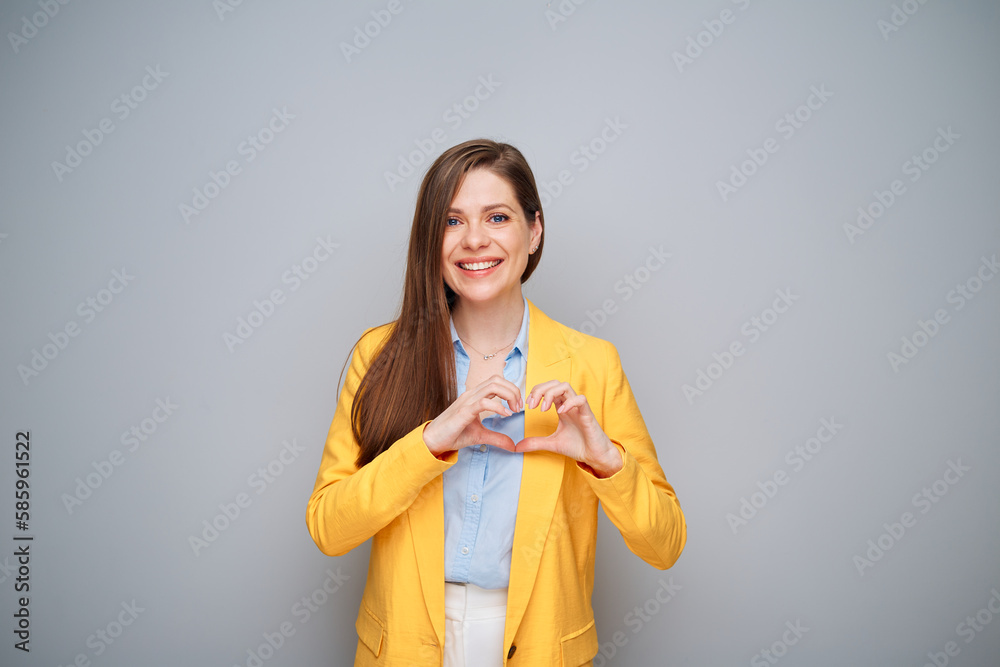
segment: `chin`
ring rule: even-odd
[[[485,304],[493,301],[497,301],[506,297],[509,293],[508,291],[488,290],[483,290],[461,291],[455,291],[459,301],[465,301],[471,303]]]

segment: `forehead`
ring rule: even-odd
[[[477,207],[484,204],[501,203],[514,207],[516,203],[516,196],[512,187],[505,179],[486,169],[476,169],[467,174],[452,203],[453,208],[465,208],[473,205]]]

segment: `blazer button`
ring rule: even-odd
[[[516,649],[516,645],[512,645],[509,650],[507,656],[507,660],[511,659],[515,653]]]

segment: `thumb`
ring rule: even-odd
[[[474,435],[476,443],[491,445],[511,452],[515,451],[515,443],[509,436],[489,429],[480,424]]]
[[[538,436],[531,436],[523,439],[516,444],[516,451],[521,453],[544,450],[551,450],[549,443],[549,436],[540,437]]]

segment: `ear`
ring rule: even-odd
[[[531,240],[529,247],[534,247],[539,244],[543,231],[543,224],[542,224],[540,211],[536,211],[535,218],[531,226],[532,233]]]

